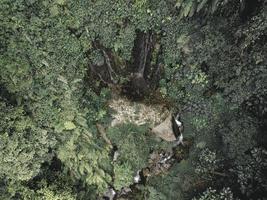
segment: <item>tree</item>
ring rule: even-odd
[[[113,1],[99,0],[78,1],[68,0],[1,0],[0,17],[0,157],[0,180],[4,198],[84,198],[90,192],[94,198],[102,195],[107,188],[113,186],[117,189],[130,185],[132,177],[136,171],[145,166],[150,150],[159,144],[147,136],[148,129],[129,124],[108,128],[110,113],[107,102],[113,89],[118,87],[122,95],[126,93],[133,100],[151,99],[155,96],[174,110],[179,109],[184,117],[185,129],[185,137],[192,137],[194,141],[187,160],[177,164],[166,177],[158,177],[151,180],[141,195],[152,198],[175,199],[179,194],[182,198],[197,196],[216,198],[222,195],[210,189],[202,195],[192,195],[192,191],[204,192],[210,184],[217,191],[224,191],[223,187],[230,188],[234,196],[242,198],[256,198],[253,190],[259,193],[264,191],[264,176],[266,137],[261,142],[257,138],[263,135],[266,124],[266,58],[265,38],[266,34],[266,0],[251,1],[205,0],[170,1],[156,0]],[[96,124],[105,123],[111,142],[115,144],[122,153],[118,163],[111,162],[113,149],[97,131]],[[50,178],[44,174],[54,174],[54,160],[58,160],[61,166],[58,172],[63,178],[55,178],[57,184],[51,184]],[[185,176],[189,182],[173,181],[177,170],[184,171],[187,166],[188,170]],[[175,188],[178,182],[182,188],[176,193],[168,195],[166,186]],[[195,189],[186,186],[199,181],[205,183]],[[30,185],[41,182],[50,183],[36,187]],[[208,173],[210,181],[201,181]],[[194,173],[199,165],[204,169]],[[230,177],[233,182],[226,182],[226,177]],[[204,166],[214,161],[216,165]],[[66,188],[59,187],[61,182]]]

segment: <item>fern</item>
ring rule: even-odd
[[[175,6],[177,8],[179,13],[180,19],[193,16],[197,13],[201,12],[201,11],[206,14],[214,13],[220,6],[224,5],[229,1],[227,0],[187,0],[189,1],[177,0]]]

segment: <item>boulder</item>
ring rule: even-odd
[[[172,116],[170,113],[167,118],[160,124],[156,126],[152,129],[152,133],[166,141],[175,141],[176,139],[176,138],[173,132],[172,127],[171,120]]]

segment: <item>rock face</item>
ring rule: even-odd
[[[160,124],[152,129],[152,132],[157,136],[163,139],[163,140],[170,141],[175,141],[176,139],[175,135],[174,134],[172,128],[171,120],[172,116],[170,113],[169,116]]]
[[[126,95],[128,92],[128,96],[132,97],[132,99],[136,100],[140,100],[144,98],[144,96],[148,94],[149,92],[149,87],[146,81],[141,73],[135,73],[133,77],[130,82],[129,81],[128,87],[124,88],[126,89]]]

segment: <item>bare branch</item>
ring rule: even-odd
[[[230,176],[224,173],[213,171],[212,171],[209,173],[216,175],[226,177]]]
[[[110,77],[111,80],[114,84],[116,82],[115,79],[114,79],[112,74],[114,74],[116,77],[117,75],[111,66],[111,63],[109,57],[105,51],[103,49],[102,51],[103,53],[105,58],[108,69],[108,70]]]

